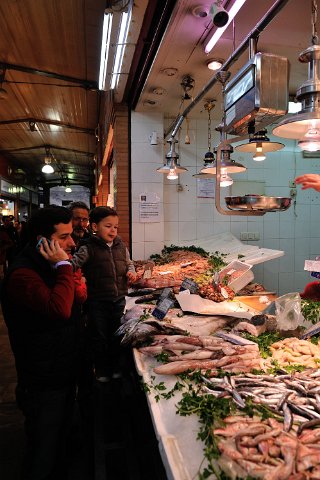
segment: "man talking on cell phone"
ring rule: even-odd
[[[57,206],[50,206],[36,211],[29,220],[28,227],[30,241],[15,259],[5,277],[2,292],[2,308],[16,365],[17,377],[16,400],[25,417],[25,429],[27,440],[27,453],[22,472],[22,480],[67,479],[66,449],[72,417],[79,360],[81,302],[87,298],[83,291],[85,284],[77,285],[69,258],[74,242],[71,237],[72,231],[72,214],[68,208]]]

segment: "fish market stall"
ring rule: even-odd
[[[118,331],[124,345],[132,345],[137,372],[142,378],[159,447],[168,478],[174,480],[190,480],[196,478],[251,478],[303,480],[320,477],[320,371],[318,367],[320,356],[319,333],[320,302],[309,303],[301,299],[298,293],[292,293],[279,297],[252,282],[248,267],[235,259],[226,265],[220,252],[197,259],[198,251],[188,252],[187,259],[180,250],[173,249],[174,255],[169,262],[163,262],[148,278],[156,281],[153,288],[141,282],[130,292],[122,325]],[[160,271],[170,271],[167,282],[159,288]],[[187,274],[181,272],[187,268]]]

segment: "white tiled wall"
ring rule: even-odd
[[[233,216],[221,215],[215,208],[213,198],[197,198],[196,180],[192,175],[200,171],[203,165],[203,157],[207,150],[207,118],[189,121],[191,145],[184,144],[186,124],[182,124],[178,150],[181,165],[189,170],[177,180],[171,181],[167,180],[165,175],[157,173],[156,169],[163,164],[169,146],[161,142],[156,146],[150,146],[149,137],[154,129],[162,139],[167,121],[159,114],[146,114],[132,112],[132,202],[133,224],[133,259],[146,259],[151,253],[160,253],[163,246],[208,237],[217,233],[230,232],[239,239],[241,232],[259,232],[261,240],[248,243],[262,247],[285,250],[285,257],[252,267],[256,280],[263,283],[268,290],[276,290],[280,295],[292,291],[302,291],[306,283],[312,280],[304,270],[304,259],[311,259],[320,254],[320,193],[310,190],[303,191],[298,186],[295,201],[287,212],[275,213],[268,213],[261,217]],[[273,137],[270,128],[268,135],[271,140],[284,143],[285,148],[277,152],[267,154],[267,159],[263,162],[254,162],[250,154],[234,152],[231,157],[248,167],[244,174],[232,175],[235,180],[261,180],[265,182],[266,195],[281,196],[290,196],[289,184],[297,175],[305,173],[320,173],[320,158],[304,159],[294,141]],[[156,192],[163,205],[163,221],[156,223],[139,223],[139,194],[144,191]],[[230,194],[230,187],[221,190],[221,203],[224,208],[224,196]],[[212,146],[219,142],[218,132],[212,131]]]

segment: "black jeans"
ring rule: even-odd
[[[125,298],[114,302],[110,301],[88,301],[89,332],[91,340],[91,345],[96,376],[112,376],[112,373],[121,371],[121,355],[120,338],[114,335],[116,331],[119,327],[121,318],[123,314],[125,306]]]
[[[27,438],[27,450],[22,472],[22,480],[62,480],[67,479],[66,450],[72,422],[73,410],[75,398],[75,386],[69,386],[58,390],[50,391],[36,391],[21,387],[18,385],[16,389],[16,398],[18,406],[22,411],[25,417],[25,431]]]

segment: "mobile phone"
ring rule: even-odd
[[[40,245],[42,244],[45,237],[41,237],[38,242],[36,246],[36,249],[39,250],[40,250]],[[47,237],[46,239],[48,243],[49,246],[51,242],[51,239],[50,241]]]

